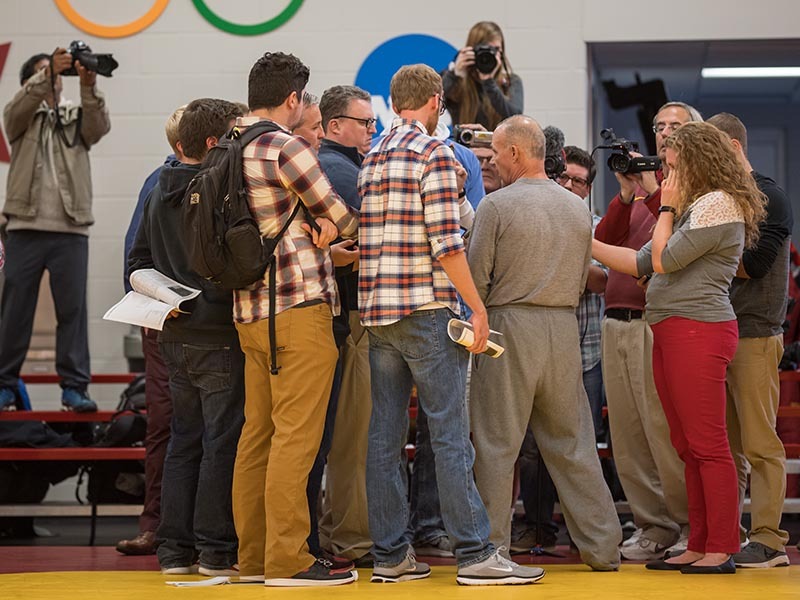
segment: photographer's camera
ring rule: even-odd
[[[602,129],[601,136],[605,144],[596,148],[610,149],[615,151],[609,157],[607,161],[608,168],[613,172],[617,172],[623,174],[632,174],[659,170],[661,167],[661,160],[656,156],[632,156],[630,152],[638,152],[638,144],[623,138],[617,138],[613,129]]]
[[[118,66],[118,62],[113,58],[112,54],[98,54],[92,53],[91,48],[84,42],[80,40],[76,40],[71,42],[67,50],[72,57],[74,62],[76,60],[86,69],[97,73],[106,77],[111,77],[113,72]],[[74,66],[60,74],[64,76],[78,76],[76,68]]]
[[[481,131],[457,125],[453,127],[453,132],[452,136],[455,141],[467,147],[478,146],[490,146],[492,141],[493,132],[489,131]]]
[[[498,62],[497,57],[497,48],[488,44],[479,44],[474,46],[475,62],[475,66],[478,71],[484,74],[489,74],[493,72],[497,66]]]

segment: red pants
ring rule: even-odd
[[[736,320],[716,323],[702,322],[679,317],[671,317],[652,326],[653,338],[653,367],[655,383],[670,429],[671,442],[685,465],[690,530],[688,550],[702,553],[735,553],[739,551],[738,482],[726,432],[726,368],[734,357],[738,343],[738,326]]]

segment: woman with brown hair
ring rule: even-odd
[[[470,29],[465,47],[460,50],[448,69],[442,73],[445,97],[453,124],[480,124],[491,132],[501,120],[516,114],[521,114],[523,109],[523,87],[521,79],[513,73],[505,53],[504,37],[499,25],[490,21],[480,21]]]
[[[751,175],[739,163],[727,135],[705,122],[692,122],[683,125],[665,141],[669,175],[662,183],[661,208],[651,241],[638,252],[593,241],[593,257],[613,269],[639,277],[653,274],[647,289],[645,315],[653,333],[653,368],[656,387],[670,427],[671,441],[685,466],[690,528],[688,548],[683,554],[648,563],[647,568],[658,570],[679,570],[683,573],[736,573],[731,555],[739,551],[738,483],[726,432],[726,369],[735,354],[738,342],[738,329],[728,290],[738,268],[743,248],[752,246],[758,237],[758,225],[765,215],[765,200]]]

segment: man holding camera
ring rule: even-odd
[[[52,55],[38,54],[25,61],[20,72],[21,88],[4,109],[4,124],[12,149],[4,214],[8,221],[6,278],[0,314],[0,410],[15,406],[19,374],[29,346],[40,282],[44,270],[48,270],[58,324],[56,332],[56,368],[61,380],[63,406],[77,412],[92,412],[98,409],[85,391],[90,381],[86,294],[88,254],[88,227],[93,224],[89,149],[111,129],[104,97],[95,87],[96,73],[87,69],[64,48],[57,48]],[[77,106],[61,99],[62,74],[78,74],[80,81],[81,104]]]
[[[670,442],[668,425],[655,388],[652,367],[652,334],[644,318],[645,297],[644,284],[622,273],[609,271],[605,292],[606,310],[601,332],[603,379],[609,413],[609,423],[616,467],[637,528],[633,536],[624,542],[621,549],[623,557],[630,560],[650,560],[662,557],[667,550],[674,553],[684,550],[688,535],[688,517],[683,465]],[[660,205],[660,176],[652,170],[633,174],[614,173],[620,184],[620,193],[610,202],[606,215],[596,227],[595,238],[603,242],[638,250],[650,240]],[[669,102],[660,108],[653,122],[657,151],[665,176],[667,171],[664,143],[671,133],[687,122],[703,120],[695,108],[680,102]]]

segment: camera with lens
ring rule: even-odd
[[[118,66],[118,62],[113,58],[112,54],[94,54],[85,42],[78,40],[71,42],[67,50],[71,55],[74,61],[76,60],[86,69],[97,73],[106,77],[111,77],[113,72]],[[78,76],[77,70],[74,66],[60,74],[64,76]]]
[[[467,147],[478,146],[490,146],[493,138],[493,132],[489,131],[481,131],[465,128],[459,125],[455,125],[453,128],[453,132],[452,136],[455,141]]]
[[[661,160],[656,156],[641,156],[635,157],[631,155],[631,152],[638,152],[638,144],[623,138],[617,138],[613,129],[602,129],[601,136],[605,144],[597,147],[603,149],[610,149],[615,151],[609,157],[607,161],[607,165],[612,172],[617,172],[623,174],[629,174],[653,171],[658,171],[661,167]]]
[[[486,44],[479,44],[473,47],[475,58],[475,66],[478,71],[484,74],[488,74],[495,70],[498,64],[497,55],[498,50],[496,47]]]

